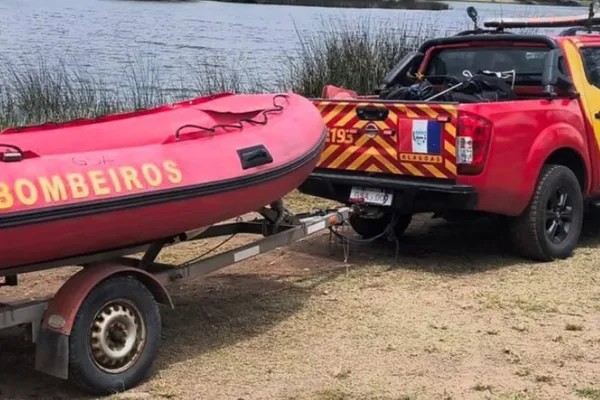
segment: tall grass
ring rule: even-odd
[[[115,112],[145,108],[196,96],[226,91],[241,93],[292,90],[308,97],[319,97],[324,84],[343,86],[365,93],[372,91],[398,60],[425,40],[437,34],[432,28],[422,25],[398,24],[392,20],[389,24],[375,26],[368,20],[362,20],[358,23],[336,19],[323,22],[323,29],[307,36],[298,33],[298,49],[295,53],[286,55],[275,87],[269,87],[259,75],[248,73],[245,68],[223,67],[221,63],[208,59],[196,65],[187,65],[194,84],[190,89],[189,84],[178,87],[171,82],[162,82],[160,69],[153,59],[136,59],[131,61],[117,82],[110,82],[85,69],[63,61],[49,64],[43,58],[34,66],[6,61],[0,64],[0,127],[34,124],[49,121],[57,122],[79,118],[88,118]]]
[[[142,109],[197,96],[206,95],[222,92],[234,92],[238,93],[267,91],[256,82],[245,80],[242,72],[233,69],[220,67],[207,61],[200,65],[188,65],[189,75],[193,77],[194,84],[178,85],[161,80],[160,68],[153,59],[135,59],[128,64],[119,78],[108,81],[87,70],[61,60],[50,65],[42,56],[35,65],[27,65],[11,62],[0,63],[0,129],[10,126],[19,126],[35,124],[51,121],[60,122],[81,118],[91,118],[112,113]]]
[[[334,19],[334,20],[323,21],[324,31],[305,37],[298,32],[299,46],[298,53],[287,57],[285,67],[282,73],[282,85],[294,91],[310,97],[320,97],[323,85],[330,84],[351,88],[362,94],[371,92],[399,60],[409,52],[414,50],[424,41],[438,34],[433,27],[426,26],[421,23],[411,24],[401,21],[397,24],[393,21],[383,26],[374,26],[370,20],[364,19],[357,22]]]
[[[62,59],[50,66],[43,57],[38,60],[38,65],[25,67],[20,64],[5,62],[0,67],[0,126],[26,125],[50,121],[58,122],[72,119],[93,117],[105,114],[160,104],[165,100],[161,91],[152,83],[156,79],[144,64],[135,65],[135,69],[124,71],[124,88],[109,84],[100,78],[78,67],[69,67]]]

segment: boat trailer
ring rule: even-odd
[[[282,246],[288,245],[320,231],[344,224],[349,219],[350,209],[346,208],[294,215],[284,210],[282,201],[257,211],[263,217],[244,222],[223,223],[183,233],[146,244],[2,271],[4,278],[3,286],[16,286],[19,274],[66,266],[84,267],[68,279],[53,296],[40,300],[6,304],[0,303],[0,333],[11,333],[15,329],[29,336],[35,345],[35,369],[52,376],[70,381],[87,393],[101,395],[134,388],[147,374],[156,355],[161,334],[161,320],[157,302],[175,308],[166,286],[170,283],[207,274]],[[205,258],[199,257],[179,265],[164,264],[155,261],[162,249],[178,244],[240,233],[256,234],[262,237],[245,245]],[[140,260],[130,256],[137,253],[144,253]]]

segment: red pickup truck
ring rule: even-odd
[[[300,192],[355,205],[356,211],[350,223],[356,232],[366,238],[378,237],[393,222],[393,232],[401,236],[415,213],[433,212],[450,217],[457,214],[498,215],[507,217],[514,249],[524,257],[541,261],[569,257],[577,245],[586,211],[600,203],[600,35],[594,34],[600,22],[593,14],[575,17],[491,20],[484,23],[486,29],[478,28],[472,9],[468,11],[476,23],[475,29],[454,36],[426,41],[417,51],[407,55],[386,77],[374,95],[360,96],[349,90],[326,85],[322,99],[313,99],[329,129],[329,136],[317,168],[300,188]],[[531,27],[568,27],[558,35],[516,34],[504,29]]]

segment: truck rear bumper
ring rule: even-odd
[[[435,212],[453,210],[476,210],[478,201],[477,191],[473,186],[458,184],[452,182],[448,183],[433,179],[418,179],[399,176],[358,174],[354,172],[338,171],[327,171],[316,169],[299,188],[300,192],[319,197],[330,199],[348,205],[351,188],[355,186],[384,189],[394,193],[392,208],[407,212]]]

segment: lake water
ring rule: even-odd
[[[161,82],[174,81],[184,86],[193,84],[189,68],[206,62],[256,71],[265,79],[273,79],[273,72],[287,55],[293,55],[298,45],[298,35],[310,35],[322,29],[324,21],[334,24],[337,18],[345,22],[368,18],[370,26],[386,29],[408,25],[409,29],[435,29],[441,32],[462,30],[471,27],[465,11],[470,3],[451,2],[451,9],[446,11],[418,11],[363,9],[353,9],[237,4],[206,1],[181,3],[102,0],[0,0],[0,38],[2,59],[15,63],[36,65],[40,56],[47,60],[63,59],[71,67],[84,67],[97,76],[112,82],[122,80],[123,72],[133,60],[150,60],[158,70]],[[504,16],[562,15],[587,12],[584,8],[483,4],[476,3],[481,18]]]

